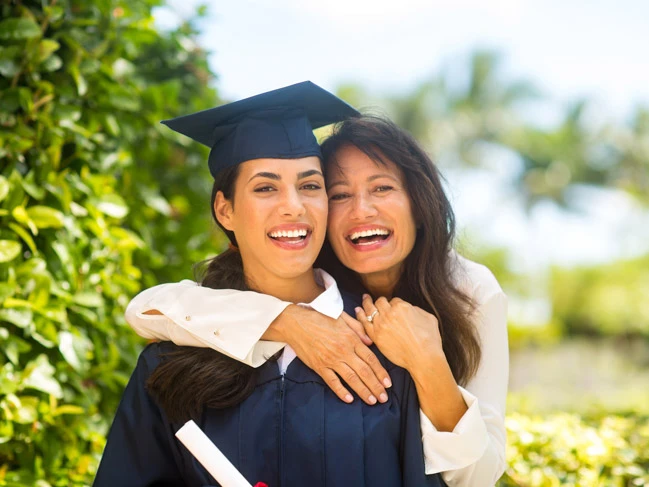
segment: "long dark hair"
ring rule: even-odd
[[[414,219],[419,226],[414,247],[405,260],[402,273],[394,291],[394,295],[435,315],[438,320],[444,351],[456,381],[463,385],[475,374],[481,358],[480,344],[476,329],[471,320],[474,304],[469,296],[460,290],[453,278],[455,260],[451,251],[455,233],[455,217],[442,185],[442,178],[437,168],[412,136],[387,119],[380,117],[366,115],[344,121],[336,125],[332,135],[324,141],[321,147],[325,172],[337,163],[336,157],[340,150],[347,146],[355,146],[379,165],[390,161],[397,165],[404,174]],[[359,277],[342,265],[327,241],[315,265],[328,269],[343,287],[351,287],[350,291],[362,291]]]
[[[210,348],[176,347],[176,349],[164,355],[161,362],[152,373],[146,384],[148,391],[165,412],[170,421],[179,422],[199,418],[204,407],[223,409],[240,403],[253,392],[257,377],[257,369],[226,356]],[[231,248],[200,266],[198,280],[202,286],[217,289],[226,289],[249,290],[244,274],[241,256],[236,247],[237,242],[233,232],[226,230],[216,218],[214,204],[217,192],[222,191],[226,199],[233,202],[235,183],[239,173],[239,165],[218,172],[214,183],[211,197],[213,218],[229,238],[235,248]]]

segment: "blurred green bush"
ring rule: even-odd
[[[0,486],[86,486],[93,478],[108,426],[142,344],[124,323],[123,308],[141,286],[190,276],[190,264],[216,252],[209,215],[210,178],[204,163],[206,152],[184,143],[158,124],[160,120],[217,104],[216,92],[207,85],[212,76],[207,66],[206,53],[195,44],[194,18],[173,31],[159,32],[153,25],[152,12],[161,0],[100,1],[63,0],[8,2],[0,4],[0,277]]]
[[[508,468],[498,485],[502,487],[524,486],[533,487],[571,486],[578,487],[610,486],[628,487],[649,485],[649,416],[610,416],[604,415],[586,418],[570,414],[557,414],[544,417],[532,417],[514,413],[507,416],[506,422],[508,434],[507,458]]]
[[[552,270],[551,281],[551,296],[554,318],[559,321],[568,335],[579,335],[639,337],[649,338],[649,261],[649,255],[625,261],[618,261],[603,265],[572,268],[568,269],[556,268]]]

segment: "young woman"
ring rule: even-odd
[[[336,276],[342,287],[358,293],[369,292],[376,300],[366,297],[356,315],[364,327],[357,333],[364,337],[364,330],[393,362],[406,367],[415,381],[422,409],[421,422],[427,473],[441,473],[447,485],[462,486],[493,485],[505,469],[505,431],[504,420],[508,373],[508,357],[506,323],[506,297],[490,271],[453,253],[454,217],[434,165],[412,137],[387,120],[363,116],[342,122],[322,146],[329,194],[328,240],[319,263]],[[127,310],[127,320],[143,336],[221,349],[253,365],[263,361],[263,351],[289,343],[303,361],[319,374],[342,400],[350,402],[351,396],[338,377],[342,378],[369,404],[386,401],[380,382],[389,377],[375,362],[360,339],[345,325],[356,326],[351,318],[335,321],[318,314],[259,294],[202,289],[189,281],[148,289],[134,299]],[[234,320],[232,311],[246,302],[255,302],[243,319]],[[221,338],[236,328],[238,337]],[[216,328],[221,337],[211,336]]]
[[[270,360],[254,369],[210,349],[198,349],[165,343],[149,345],[141,355],[116,414],[94,486],[211,485],[215,482],[174,437],[174,433],[191,417],[251,483],[262,480],[270,486],[400,486],[441,486],[438,475],[425,475],[416,388],[406,370],[390,363],[376,350],[377,357],[393,377],[391,400],[374,408],[359,402],[351,406],[340,401],[319,377],[296,357],[288,346],[277,360]],[[319,117],[323,99],[314,102],[312,91],[306,100],[289,87],[290,96],[277,101],[277,92],[252,104],[243,102],[223,120],[220,112],[195,114],[170,125],[177,130],[193,124],[185,133],[194,134],[209,120],[219,118],[218,127],[206,127],[204,132],[214,134],[225,124],[229,126],[212,145],[210,168],[215,179],[212,200],[213,215],[234,246],[211,261],[202,284],[206,286],[251,290],[312,309],[334,319],[346,308],[351,313],[357,300],[341,295],[331,276],[312,267],[324,241],[327,218],[327,200],[317,144],[310,129],[324,120]],[[340,119],[340,107],[331,96],[324,99]]]

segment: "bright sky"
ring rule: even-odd
[[[569,0],[453,0],[336,0],[314,1],[292,0],[239,0],[227,2],[207,2],[212,13],[203,26],[202,44],[213,51],[212,64],[219,77],[218,86],[226,97],[235,99],[307,79],[330,89],[345,81],[359,82],[375,91],[396,91],[413,87],[445,65],[477,48],[494,48],[505,54],[505,67],[508,72],[531,79],[548,93],[561,99],[591,94],[616,111],[623,111],[635,101],[649,102],[649,65],[646,48],[649,44],[649,3],[645,0]],[[170,0],[177,15],[187,15],[199,0]]]
[[[562,0],[399,0],[272,0],[238,0],[226,2],[208,2],[212,15],[202,23],[202,45],[213,52],[211,61],[222,97],[236,99],[308,79],[332,91],[343,82],[359,83],[375,94],[394,93],[410,89],[448,65],[465,66],[469,53],[477,49],[493,48],[504,54],[504,74],[531,80],[556,104],[586,96],[598,101],[602,110],[622,119],[638,101],[649,106],[649,1],[645,0]],[[549,206],[539,207],[528,219],[507,187],[508,174],[481,173],[468,176],[448,175],[458,220],[467,227],[479,229],[485,241],[511,246],[520,258],[519,265],[528,269],[551,262],[570,263],[601,261],[649,250],[649,218],[639,207],[620,195],[603,193],[589,199],[581,215],[566,215]],[[157,18],[159,25],[172,25],[180,17],[189,15],[198,0],[171,0],[172,11],[159,11]]]

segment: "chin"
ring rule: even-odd
[[[342,264],[344,265],[353,271],[358,274],[371,274],[387,270],[391,266],[387,265],[383,265],[379,263],[369,261],[365,262],[352,261],[348,264],[344,263]]]

